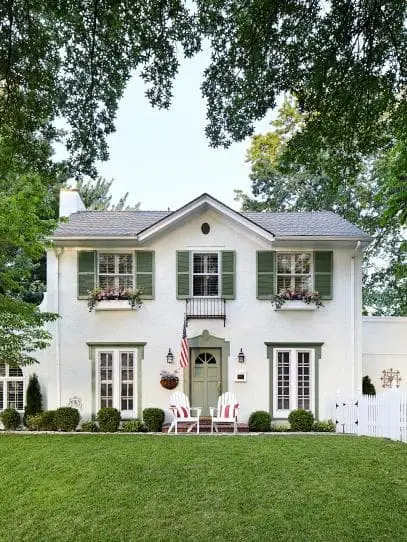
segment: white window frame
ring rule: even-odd
[[[287,418],[290,412],[298,408],[298,353],[309,353],[310,367],[310,411],[315,412],[315,353],[314,349],[304,348],[279,348],[274,350],[273,359],[273,416],[279,418]],[[289,409],[278,409],[278,353],[281,352],[289,352]]]
[[[15,376],[10,376],[10,369],[16,369],[6,364],[2,364],[5,368],[5,374],[0,376],[0,387],[2,387],[3,393],[3,403],[0,403],[0,411],[6,408],[15,408],[15,404],[10,404],[8,400],[9,392],[8,394],[9,383],[14,382],[22,382],[22,409],[15,409],[19,412],[23,414],[25,406],[25,398],[26,386],[24,374],[20,367],[21,375]]]
[[[221,298],[221,275],[222,277],[221,262],[222,260],[220,252],[215,250],[206,250],[204,251],[196,251],[192,252],[190,268],[191,269],[190,276],[190,291],[193,298]],[[217,289],[218,293],[215,295],[194,295],[194,276],[204,276],[206,275],[217,276],[218,281],[217,283],[218,287]],[[194,273],[194,259],[195,255],[217,255],[217,260],[218,268],[217,273]]]
[[[129,277],[131,274],[132,280],[132,286],[127,289],[135,289],[136,285],[135,266],[135,255],[134,251],[120,251],[102,250],[98,250],[97,253],[97,267],[96,271],[97,279],[97,284],[100,288],[100,276],[108,276],[117,278],[117,282],[115,279],[116,286],[115,284],[114,290],[119,290],[118,279],[120,275]],[[113,274],[109,273],[100,273],[99,269],[101,256],[105,256],[103,255],[112,256],[115,258],[115,271]],[[132,273],[119,273],[118,270],[119,267],[118,256],[132,256]]]
[[[278,276],[290,276],[290,286],[289,291],[294,292],[295,290],[295,277],[304,276],[309,276],[309,287],[308,291],[312,292],[314,288],[314,256],[313,258],[314,251],[308,250],[295,250],[278,251],[276,253],[275,276],[275,291],[279,294],[278,281]],[[306,274],[295,274],[295,256],[300,254],[310,254],[310,272]],[[278,260],[280,255],[292,255],[293,257],[291,263],[291,273],[278,273]]]
[[[131,348],[107,348],[96,349],[96,412],[101,408],[101,391],[100,354],[103,353],[112,353],[112,400],[112,407],[120,411],[123,419],[135,418],[137,415],[137,368],[138,362],[137,353],[137,349]],[[129,353],[133,354],[133,378],[132,382],[133,386],[133,409],[121,409],[121,397],[122,381],[121,354],[123,353]],[[126,382],[130,382],[128,379]]]

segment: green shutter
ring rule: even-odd
[[[189,285],[190,283],[190,251],[177,251],[177,287],[176,294],[178,299],[184,299],[190,297]]]
[[[332,299],[333,266],[333,251],[320,251],[314,253],[314,288],[320,295],[322,299]]]
[[[223,298],[228,299],[235,299],[235,251],[222,251],[222,283],[221,294]]]
[[[257,251],[257,299],[270,299],[275,292],[275,251]]]
[[[136,288],[140,288],[142,291],[142,299],[154,299],[154,252],[150,251],[135,251],[136,273]]]
[[[96,286],[96,251],[80,251],[77,253],[78,263],[78,289],[77,293],[79,298],[83,299],[88,297],[90,291],[92,291]]]

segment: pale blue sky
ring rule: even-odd
[[[110,157],[109,161],[99,165],[99,171],[102,176],[113,179],[112,194],[115,201],[124,193],[129,192],[128,203],[133,204],[141,201],[141,210],[174,210],[205,191],[237,210],[240,206],[234,199],[234,188],[250,192],[249,165],[244,161],[250,138],[227,149],[210,147],[204,135],[206,120],[206,107],[201,95],[200,86],[207,56],[201,55],[183,62],[174,87],[174,98],[170,110],[153,109],[144,95],[144,83],[136,77],[132,79],[120,104],[116,122],[116,133],[108,138]],[[256,125],[257,131],[266,132],[270,118]]]

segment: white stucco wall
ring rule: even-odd
[[[363,375],[368,375],[375,386],[376,392],[383,391],[381,379],[383,370],[391,369],[400,371],[401,380],[400,385],[401,390],[407,391],[407,317],[363,317],[362,327],[363,331]]]
[[[91,384],[91,368],[87,342],[146,342],[142,364],[142,407],[157,406],[166,410],[171,393],[159,386],[160,369],[166,369],[165,356],[170,346],[178,361],[185,301],[176,299],[176,250],[236,250],[236,299],[226,302],[227,319],[225,328],[222,320],[189,320],[188,337],[200,336],[205,328],[212,335],[230,342],[228,389],[236,393],[240,406],[240,419],[245,422],[252,411],[260,409],[269,410],[270,380],[266,342],[322,343],[322,357],[319,364],[319,419],[329,417],[328,399],[335,396],[338,389],[345,394],[352,394],[361,380],[361,360],[357,359],[361,333],[360,280],[360,254],[355,258],[355,298],[351,289],[352,259],[355,254],[354,247],[334,247],[333,300],[324,302],[324,308],[311,311],[275,311],[270,302],[256,299],[256,250],[270,250],[271,244],[238,224],[225,219],[213,210],[206,210],[142,248],[155,251],[155,299],[145,301],[139,311],[89,311],[86,300],[77,300],[77,248],[65,247],[59,258],[59,272],[56,253],[51,248],[48,253],[48,310],[60,312],[61,319],[51,327],[55,338],[51,348],[39,355],[42,362],[36,370],[48,381],[47,408],[53,408],[67,404],[70,398],[77,396],[83,400],[82,416],[89,416],[92,411]],[[237,362],[237,355],[242,347],[246,357],[247,383],[234,383],[235,372],[243,366]],[[203,235],[200,228],[203,221],[211,225],[210,235]],[[111,248],[98,245],[94,249],[111,251]],[[291,247],[289,249],[305,251],[305,246]],[[60,375],[60,392],[58,385],[58,371]],[[128,249],[133,250],[137,247],[129,245]],[[352,325],[352,310],[355,317]]]

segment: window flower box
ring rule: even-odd
[[[323,306],[319,292],[301,291],[293,292],[289,290],[282,290],[273,296],[271,302],[274,306],[276,310],[311,310],[318,309]]]
[[[122,289],[118,290],[110,289],[104,290],[100,288],[96,288],[88,293],[88,303],[89,311],[91,311],[100,303],[96,310],[114,310],[137,309],[141,306],[142,302],[141,297],[141,290],[139,289],[132,290],[128,289],[126,290]]]

